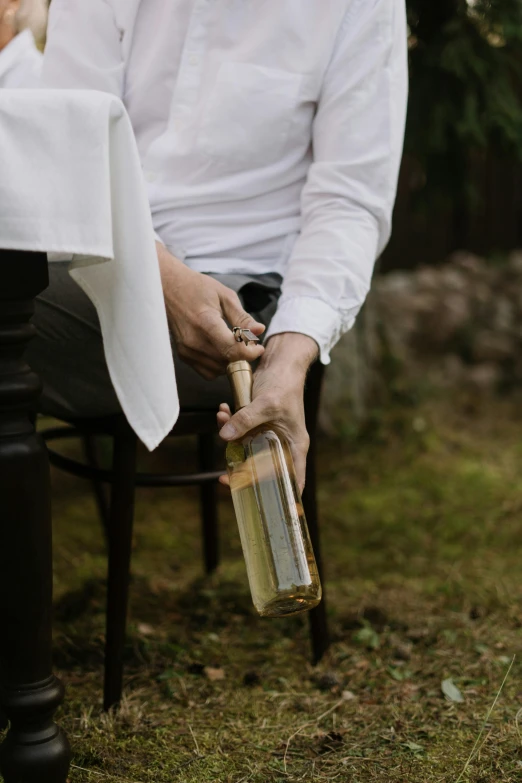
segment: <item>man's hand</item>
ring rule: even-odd
[[[264,348],[259,345],[247,345],[237,342],[225,321],[232,327],[237,326],[250,329],[257,337],[265,331],[264,325],[257,322],[244,310],[236,293],[212,278],[190,269],[169,253],[163,245],[157,243],[158,257],[169,323],[180,358],[195,369],[204,379],[211,380],[224,373],[229,362],[243,360],[254,361],[263,354]]]
[[[299,486],[302,492],[305,482],[306,458],[309,446],[309,437],[306,429],[304,411],[304,387],[308,369],[318,355],[318,347],[314,340],[302,334],[284,333],[271,338],[267,344],[265,353],[254,376],[253,395],[253,402],[232,416],[228,404],[221,404],[217,418],[221,436],[226,442],[240,439],[251,430],[265,423],[269,423],[286,438],[290,446],[295,466]],[[220,479],[221,483],[229,485],[228,476]]]

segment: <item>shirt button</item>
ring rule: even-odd
[[[199,62],[199,57],[195,55],[191,55],[189,59],[189,63],[192,65],[197,65]]]
[[[154,182],[157,178],[157,174],[155,172],[149,171],[145,171],[144,173],[146,181],[150,183]]]

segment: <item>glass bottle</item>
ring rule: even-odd
[[[240,440],[227,444],[226,458],[234,507],[237,519],[253,602],[260,615],[270,617],[287,616],[311,609],[321,600],[321,585],[303,508],[290,449],[287,441],[267,424],[252,431]],[[247,361],[239,361],[230,364],[226,370],[233,390],[236,411],[252,401],[252,368]]]

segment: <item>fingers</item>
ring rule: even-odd
[[[222,426],[228,422],[232,415],[229,405],[227,403],[223,403],[219,405],[219,410],[217,414],[218,426],[220,430]]]
[[[223,426],[227,424],[231,417],[231,414],[223,411],[219,411],[217,414],[217,420],[218,430],[221,430]]]
[[[252,403],[231,416],[229,405],[222,404],[217,415],[220,437],[226,441],[239,440],[252,430],[264,424],[273,422],[275,413],[274,402],[269,395],[256,397]],[[293,424],[287,429],[288,434],[287,441],[290,448],[290,452],[285,448],[286,455],[293,461],[297,482],[301,492],[304,488],[306,473],[306,460],[309,447],[309,436],[303,426]]]
[[[249,329],[257,336],[261,335],[265,331],[265,327],[262,323],[258,322],[250,315],[245,311],[237,294],[226,287],[224,292],[220,292],[220,301],[223,313],[231,328],[237,326],[242,328]]]
[[[220,431],[220,436],[226,441],[236,440],[239,439],[258,426],[268,421],[267,410],[262,398],[257,398],[249,405],[235,413]]]
[[[273,413],[271,403],[262,398],[257,398],[253,403],[232,415],[228,404],[222,403],[217,414],[217,422],[221,437],[225,440],[239,440],[250,431],[261,425],[271,421]],[[310,440],[307,432],[301,428],[295,428],[296,437],[285,439],[288,445],[284,447],[285,455],[293,465],[300,492],[304,491],[306,475],[306,463]],[[228,477],[221,477],[219,482],[226,486],[231,486]]]
[[[219,412],[217,414],[217,421],[219,431],[230,419],[232,414],[229,405],[226,403],[222,403],[219,408]],[[224,475],[219,478],[219,482],[224,486],[230,488],[230,481],[228,475]]]
[[[259,358],[264,352],[263,346],[259,345],[246,345],[242,342],[237,342],[232,333],[217,311],[209,311],[206,315],[206,320],[203,325],[208,338],[209,344],[214,347],[218,355],[226,366],[229,362],[244,360],[252,362]],[[249,317],[253,326],[252,331],[256,330],[256,333],[260,333],[260,327],[264,330],[263,326],[258,324]]]
[[[306,471],[306,463],[308,447],[304,444],[292,443],[290,445],[292,460],[294,464],[295,473],[300,492],[302,493],[305,487]]]

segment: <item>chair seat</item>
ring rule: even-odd
[[[49,457],[51,464],[69,474],[92,481],[111,483],[114,477],[114,470],[101,468],[90,459],[88,464],[61,454],[49,447],[49,443],[57,440],[81,437],[87,439],[102,435],[115,439],[123,437],[137,440],[125,417],[121,415],[93,418],[77,418],[63,419],[64,425],[46,429],[41,434],[47,444]],[[135,472],[135,486],[143,487],[201,486],[214,483],[226,472],[222,470],[206,470],[198,473],[155,473]],[[217,429],[215,411],[205,410],[182,410],[175,426],[168,437],[193,436],[211,436]]]
[[[113,437],[128,433],[130,427],[123,413],[104,417],[61,417],[61,420],[75,429],[83,435],[105,435]],[[194,409],[182,409],[175,425],[168,437],[205,434],[217,431],[216,416],[216,410]]]

